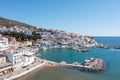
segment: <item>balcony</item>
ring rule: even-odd
[[[12,64],[8,62],[7,62],[3,64],[0,64],[0,72],[7,70],[12,68]]]

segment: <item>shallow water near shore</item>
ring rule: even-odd
[[[102,79],[98,79],[101,77],[96,75],[96,74],[92,73],[82,72],[78,70],[74,69],[69,69],[61,67],[48,67],[50,68],[45,68],[39,71],[37,71],[33,74],[27,75],[29,76],[24,76],[20,79],[18,80],[100,80]],[[97,73],[97,74],[101,74],[102,73]]]
[[[90,49],[90,51],[89,52],[81,53],[83,52],[78,52],[74,50],[70,49],[49,49],[45,51],[40,51],[39,53],[41,58],[43,58],[49,60],[58,62],[65,61],[68,63],[78,62],[82,63],[86,58],[88,59],[92,57],[98,57],[103,59],[106,63],[106,70],[102,72],[98,73],[90,72],[81,71],[76,69],[70,69],[62,67],[50,67],[44,68],[39,70],[39,69],[32,74],[29,74],[17,80],[120,80],[120,75],[119,77],[120,71],[120,60],[119,62],[120,56],[120,50],[106,49],[101,49],[97,48],[95,49]]]

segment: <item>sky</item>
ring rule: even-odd
[[[85,35],[94,36],[120,36],[120,0],[0,0],[0,16],[3,17],[10,19],[16,20],[22,22],[39,27],[43,28],[52,29],[64,30],[64,31],[77,33]]]

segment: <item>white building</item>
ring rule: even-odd
[[[25,51],[24,55],[23,53],[23,58],[24,64],[23,62],[23,67],[26,66],[27,66],[33,63],[35,58],[35,52],[29,51]]]
[[[0,51],[3,51],[9,48],[8,39],[9,38],[2,37],[0,34]]]
[[[23,55],[21,51],[14,50],[16,51],[10,50],[6,50],[4,54],[3,55],[7,57],[8,61],[11,62],[14,69],[18,69],[18,68],[22,67],[23,63],[22,57]]]
[[[7,62],[7,57],[2,54],[0,54],[0,76],[6,75],[8,72],[12,71],[12,64],[9,62]],[[3,52],[2,51],[2,53],[3,53]]]
[[[3,26],[0,26],[0,31],[2,32],[7,31],[7,28]]]
[[[24,43],[26,46],[30,46],[28,45],[32,46],[32,41],[24,41]]]
[[[17,49],[19,46],[18,42],[17,42],[15,37],[10,37],[9,46],[15,49]]]
[[[37,53],[33,50],[32,52],[32,49],[20,49],[16,50],[8,49],[10,50],[6,50],[3,55],[7,57],[8,61],[11,62],[14,69],[18,69],[23,67],[31,65],[34,61],[35,57],[35,53]],[[31,51],[30,52],[30,50],[31,50]]]

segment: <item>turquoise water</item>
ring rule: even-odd
[[[85,53],[78,52],[70,49],[51,49],[44,51],[40,51],[41,57],[45,59],[58,62],[65,61],[68,63],[71,63],[76,61],[79,62],[83,62],[83,60],[87,59],[85,58],[98,57],[104,59],[105,63],[106,61],[107,69],[103,72],[94,74],[95,76],[93,76],[94,78],[92,79],[95,80],[97,80],[95,79],[94,79],[96,76],[99,77],[100,79],[96,79],[98,80],[120,80],[120,75],[119,77],[120,71],[120,60],[119,62],[120,56],[120,52],[119,50],[115,50],[101,49],[90,49],[90,51]],[[84,72],[87,74],[89,73]],[[90,75],[92,76],[91,74]]]
[[[34,74],[21,78],[21,80],[120,80],[120,50],[106,49],[102,49],[96,48],[94,49],[90,49],[90,51],[85,53],[74,51],[76,50],[68,49],[49,49],[45,51],[40,51],[39,54],[40,52],[40,57],[45,59],[58,62],[65,61],[68,63],[71,63],[76,62],[76,61],[81,63],[82,62],[87,58],[90,59],[88,58],[95,57],[95,58],[98,57],[104,59],[104,60],[106,63],[106,70],[102,72],[98,73],[87,72],[83,72],[79,70],[75,69],[71,69],[59,67],[55,67],[47,68],[40,70],[36,71]],[[100,41],[104,43],[106,42],[104,41],[109,40],[107,41],[112,40],[112,39],[106,38],[107,39],[105,40],[105,38],[100,38],[101,39]],[[106,43],[109,44],[114,44],[115,46],[114,42],[110,43]],[[115,40],[116,39],[114,37],[113,40]],[[117,38],[116,38],[117,41],[119,39]],[[117,45],[120,45],[120,44],[117,43]]]

